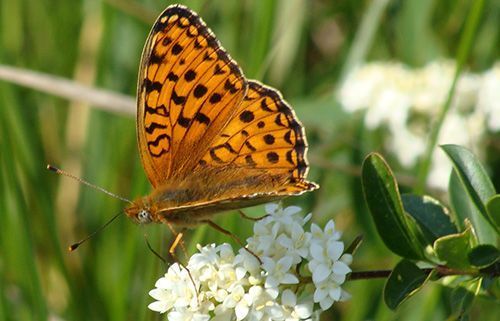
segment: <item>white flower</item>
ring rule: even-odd
[[[266,257],[261,258],[263,263],[263,268],[267,273],[267,278],[265,284],[267,288],[274,288],[282,284],[295,284],[299,282],[298,278],[292,273],[291,269],[293,261],[293,258],[289,256],[284,256],[277,262],[270,258]]]
[[[324,230],[323,230],[318,226],[315,223],[311,224],[311,230],[312,236],[311,243],[327,243],[327,242],[339,240],[341,236],[341,232],[335,230],[335,224],[333,220],[329,220],[326,225]]]
[[[170,312],[168,315],[168,320],[171,321],[206,321],[210,320],[210,316],[207,314],[205,314],[194,312],[187,310],[177,310]]]
[[[293,257],[293,264],[297,264],[304,258],[308,255],[308,249],[309,243],[311,239],[311,233],[305,232],[303,228],[300,224],[294,222],[290,229],[290,235],[282,234],[278,236],[276,240],[281,246],[287,250],[287,255]]]
[[[321,282],[316,285],[316,289],[314,295],[314,302],[319,303],[322,310],[326,310],[331,307],[331,306],[335,301],[339,301],[341,298],[341,293],[342,295],[341,289],[338,283],[332,278],[328,278]]]
[[[175,262],[163,277],[158,280],[150,294],[156,301],[150,304],[149,308],[154,311],[167,314],[169,320],[179,321],[184,320],[247,321],[274,320],[278,321],[310,320],[318,314],[313,308],[316,301],[323,309],[328,308],[335,302],[349,297],[340,287],[346,278],[352,258],[350,254],[343,254],[344,245],[340,240],[341,233],[335,229],[334,221],[329,221],[324,229],[312,223],[311,233],[303,228],[310,219],[312,214],[302,217],[298,207],[283,208],[275,204],[265,206],[269,216],[255,223],[253,236],[248,239],[248,249],[240,249],[236,255],[229,244],[198,246],[198,252],[191,257],[185,269]],[[314,291],[310,285],[299,283],[301,266],[308,266],[312,276]],[[261,263],[252,253],[258,253]]]
[[[313,310],[313,302],[310,300],[306,302],[302,303],[297,303],[297,296],[290,289],[286,289],[282,294],[282,305],[284,308],[284,318],[286,321],[301,320],[306,319],[311,317]]]
[[[249,310],[249,306],[253,303],[253,299],[251,295],[245,293],[245,289],[240,284],[232,289],[231,293],[227,296],[222,304],[224,308],[229,310],[233,309],[236,315],[236,320],[241,320],[247,316]]]
[[[308,264],[308,268],[312,274],[312,279],[316,288],[314,295],[314,302],[319,303],[321,308],[324,310],[328,309],[335,301],[339,301],[342,296],[341,284],[345,282],[346,276],[351,270],[348,265],[352,262],[352,256],[349,254],[343,254],[344,250],[344,243],[338,241],[341,233],[335,230],[335,226],[333,221],[329,221],[324,230],[313,224],[311,227],[312,237],[310,247],[310,260]]]
[[[161,313],[163,313],[169,310],[173,307],[173,303],[175,299],[175,298],[172,297],[171,292],[161,289],[154,289],[149,292],[149,295],[155,299],[155,300],[159,300],[148,305],[148,308],[154,311]]]
[[[500,131],[500,61],[495,66],[484,74],[481,86],[479,90],[477,104],[479,109],[486,114],[488,128],[492,131]]]
[[[455,73],[455,62],[449,60],[434,61],[421,68],[412,69],[401,64],[390,62],[376,62],[367,64],[354,69],[341,86],[337,96],[344,109],[349,112],[360,110],[366,110],[364,121],[367,128],[372,129],[383,127],[390,133],[384,145],[396,155],[401,165],[408,168],[413,168],[426,149],[427,137],[446,101]],[[457,144],[466,146],[477,152],[481,146],[486,127],[492,131],[500,131],[500,62],[481,75],[463,71],[458,80],[448,113],[441,129],[438,144]],[[435,149],[427,182],[432,187],[446,190],[451,166],[449,161],[441,150]]]

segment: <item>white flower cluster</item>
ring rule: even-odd
[[[267,204],[266,208],[267,216],[255,223],[253,236],[248,239],[248,248],[260,258],[262,264],[250,253],[244,249],[240,249],[236,256],[230,244],[198,246],[199,252],[190,258],[186,269],[175,262],[163,277],[158,280],[150,294],[157,301],[148,305],[151,310],[167,314],[168,320],[175,321],[186,320],[213,321],[232,320],[281,320],[285,321],[302,320],[311,320],[317,317],[321,311],[330,308],[335,301],[342,301],[350,297],[341,287],[351,270],[349,266],[353,256],[344,253],[344,244],[340,241],[341,233],[335,229],[333,221],[329,221],[324,230],[312,223],[310,231],[305,231],[304,226],[310,218],[311,213],[304,218],[300,214],[301,208],[292,206],[284,209],[275,204]]]
[[[365,124],[370,130],[385,125],[391,135],[387,143],[388,149],[394,152],[403,166],[408,167],[414,166],[420,156],[424,153],[427,136],[439,111],[446,100],[455,72],[455,64],[451,61],[440,61],[431,63],[420,69],[411,69],[399,63],[370,63],[354,70],[348,77],[340,89],[338,97],[345,110],[349,112],[366,109]],[[478,153],[482,138],[486,130],[493,132],[500,131],[500,62],[491,69],[482,74],[462,73],[458,82],[450,110],[441,129],[438,144],[457,144],[467,146]],[[437,149],[433,155],[428,185],[446,190],[451,169],[451,164],[443,152]]]

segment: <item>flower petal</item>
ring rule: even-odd
[[[265,205],[265,212],[271,215],[275,213],[278,210],[279,206],[278,204],[274,203],[269,203]]]
[[[332,305],[334,301],[333,299],[332,299],[328,296],[327,295],[324,299],[319,302],[321,309],[325,311],[325,310],[329,309]]]
[[[296,304],[297,298],[294,292],[289,289],[286,289],[282,294],[282,304],[286,306],[294,307]]]
[[[331,273],[331,271],[329,267],[327,265],[323,264],[319,264],[316,268],[315,270],[311,271],[312,273],[312,278],[314,283],[317,284],[323,281],[328,278],[328,277]]]
[[[155,301],[155,302],[149,304],[148,307],[150,310],[161,313],[165,313],[169,309],[168,305],[164,302],[159,301]]]
[[[344,262],[338,261],[333,264],[333,273],[341,275],[343,275],[347,274],[351,272],[351,270],[348,265],[347,266]]]
[[[281,283],[284,284],[298,284],[299,282],[298,278],[294,275],[290,273],[286,273],[281,280]]]
[[[313,298],[315,303],[317,303],[321,301],[327,296],[328,296],[328,291],[325,290],[320,288],[317,288],[314,293],[314,294]]]

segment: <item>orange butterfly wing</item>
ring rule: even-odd
[[[183,177],[192,170],[207,151],[211,143],[226,125],[236,111],[246,93],[247,83],[239,67],[228,55],[210,30],[196,14],[183,6],[175,5],[167,8],[156,21],[150,33],[142,54],[138,88],[137,134],[141,158],[145,171],[153,187],[158,187],[174,176]]]
[[[280,186],[271,186],[271,190],[266,186],[255,185],[256,189],[247,191],[247,195],[235,195],[231,197],[237,198],[241,196],[245,198],[252,194],[261,194],[265,196],[269,194],[292,195],[316,189],[317,184],[305,181],[308,170],[308,165],[306,157],[307,149],[307,143],[304,130],[292,109],[277,90],[253,80],[249,80],[247,93],[234,116],[226,126],[211,146],[200,162],[200,167],[207,166],[222,166],[230,168],[246,168],[241,172],[250,177],[254,175],[265,175],[279,182]]]

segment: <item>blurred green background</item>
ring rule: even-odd
[[[127,198],[134,198],[148,193],[150,188],[141,166],[136,146],[134,117],[95,109],[85,103],[66,100],[1,81],[0,86],[0,320],[157,320],[166,318],[146,309],[152,300],[147,293],[165,270],[164,264],[148,250],[144,238],[145,233],[155,249],[164,254],[172,236],[164,226],[137,226],[123,216],[73,254],[66,251],[68,245],[94,231],[124,207],[124,203],[45,170],[46,163],[51,163]],[[440,57],[455,57],[464,23],[473,1],[459,0],[364,1],[356,0],[179,1],[200,14],[249,78],[255,78],[278,88],[295,108],[306,129],[310,145],[311,179],[322,186],[319,191],[285,201],[313,212],[313,220],[321,225],[333,217],[347,242],[364,233],[365,240],[353,263],[353,270],[391,269],[398,260],[383,245],[374,230],[363,201],[359,179],[359,164],[368,152],[383,149],[383,137],[366,133],[359,118],[346,115],[335,100],[334,93],[341,80],[356,62],[375,60],[395,60],[417,67]],[[142,46],[154,20],[171,1],[87,0],[0,0],[0,63],[73,79],[77,82],[133,96]],[[446,289],[437,285],[428,286],[394,313],[385,307],[382,300],[383,280],[362,280],[348,283],[345,288],[354,296],[350,302],[337,304],[323,316],[324,320],[444,320],[449,314],[451,302],[447,300]],[[500,55],[500,0],[485,1],[475,41],[466,67],[478,72],[491,67]],[[230,242],[226,237],[200,226],[186,238],[191,254],[195,244]],[[251,222],[242,223],[237,214],[228,213],[218,217],[217,222],[244,239],[251,235]],[[500,310],[497,303],[480,298],[473,308],[472,319],[497,320]],[[493,166],[494,185],[500,186],[499,168]],[[263,214],[262,206],[245,211],[253,215]],[[360,26],[364,23],[369,36],[363,35]],[[498,163],[498,154],[489,158]],[[398,172],[411,177],[416,173]]]

